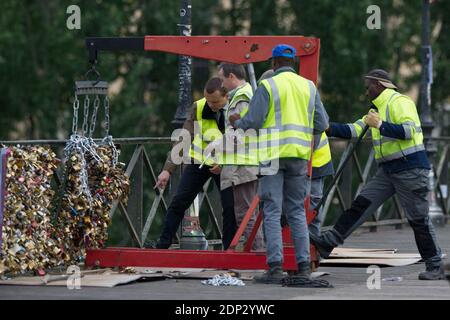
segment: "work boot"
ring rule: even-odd
[[[277,264],[270,266],[269,264],[269,270],[265,271],[262,275],[255,276],[253,280],[255,283],[276,284],[281,284],[284,277],[283,270],[281,264],[282,263]]]
[[[306,277],[311,278],[311,265],[309,261],[305,261],[307,262],[298,263],[297,265],[298,269],[298,273],[297,274],[298,276],[302,276]]]
[[[297,265],[298,270],[291,275],[290,276],[290,277],[299,278],[303,278],[308,280],[312,280],[311,273],[311,266],[309,261],[305,262],[299,263]]]
[[[326,258],[330,255],[333,250],[335,246],[334,246],[327,241],[325,240],[324,236],[317,236],[311,233],[309,233],[310,241],[315,247],[319,253],[320,257],[325,259]]]
[[[443,265],[442,262],[438,267],[436,266],[428,266],[426,267],[426,271],[420,273],[418,278],[420,279],[418,280],[442,280],[446,279],[446,278]]]

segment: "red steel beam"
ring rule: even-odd
[[[256,195],[253,200],[242,221],[238,229],[235,234],[229,247],[227,250],[234,250],[238,244],[239,240],[242,236],[246,229],[249,221],[250,221],[251,217],[256,209],[259,203],[259,197]],[[250,243],[250,239],[246,239],[249,241]]]
[[[125,267],[129,266],[142,267],[200,268],[228,269],[251,270],[258,270],[267,269],[266,256],[265,252],[206,251],[184,250],[166,250],[150,249],[128,248],[108,248],[104,249],[93,249],[87,250],[86,266],[91,267]],[[297,266],[295,260],[295,255],[291,252],[285,252],[283,266],[284,270],[296,270]]]
[[[250,252],[252,249],[252,247],[258,231],[262,223],[262,221],[263,213],[261,207],[256,217],[256,219],[253,228],[245,246],[244,249],[245,252]],[[257,195],[258,200],[259,202],[259,198]]]
[[[144,50],[149,51],[158,51],[171,53],[181,55],[186,55],[198,58],[227,62],[231,63],[242,64],[266,61],[271,57],[271,52],[273,47],[281,43],[288,44],[296,48],[298,57],[300,58],[300,66],[299,71],[300,75],[317,83],[318,73],[320,44],[320,40],[316,38],[300,36],[192,36],[188,37],[182,36],[145,36],[144,41]]]

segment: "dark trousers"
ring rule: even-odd
[[[440,266],[441,260],[441,250],[437,242],[435,230],[429,217],[428,188],[428,176],[429,170],[422,168],[416,168],[394,173],[386,174],[382,168],[379,168],[376,174],[363,188],[357,197],[352,203],[351,207],[340,216],[333,229],[327,232],[323,237],[333,246],[341,245],[344,239],[348,237],[352,232],[364,222],[386,201],[392,196],[396,194],[405,212],[408,221],[413,230],[418,250],[426,264],[431,267],[436,268]]]
[[[178,229],[186,211],[192,203],[208,179],[213,178],[216,185],[220,191],[220,175],[213,174],[209,171],[210,167],[206,166],[199,170],[199,165],[195,164],[191,164],[185,166],[177,191],[168,208],[162,233],[161,234],[158,245],[159,248],[167,248],[171,245],[172,240]],[[221,202],[223,210],[222,215],[223,219],[222,238],[223,248],[227,249],[231,242],[235,234],[237,228],[234,210],[234,202],[232,189],[231,187],[221,191]]]

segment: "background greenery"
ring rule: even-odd
[[[72,114],[71,105],[74,81],[82,78],[88,67],[84,38],[88,36],[117,36],[178,35],[179,0],[118,0],[114,1],[90,0],[49,0],[31,1],[1,0],[0,7],[0,140],[17,139],[42,139],[67,138],[70,133]],[[367,70],[377,67],[389,70],[403,92],[417,93],[420,77],[420,57],[421,11],[422,1],[391,0],[319,0],[230,0],[224,1],[192,0],[192,35],[303,35],[321,38],[320,77],[319,88],[325,105],[333,121],[351,122],[367,110],[361,77]],[[101,53],[99,68],[103,79],[109,81],[116,89],[111,99],[112,134],[116,137],[151,136],[169,136],[172,130],[171,121],[177,106],[177,56],[160,53]],[[450,72],[450,2],[442,0],[431,5],[432,44],[434,59],[434,83],[432,89],[432,106],[436,126],[442,121],[443,105],[449,102]],[[193,79],[193,97],[200,98],[202,85],[215,70],[215,63],[194,60]],[[367,15],[366,8],[373,3],[381,7],[382,30],[368,30],[366,26]],[[68,15],[65,8],[76,3],[81,9],[81,30],[68,30],[65,25]],[[168,147],[163,145],[150,149],[156,172],[161,169]],[[268,67],[267,63],[258,63],[256,67],[257,77]],[[448,128],[444,127],[442,132],[448,135]]]
[[[28,1],[2,0],[0,4],[0,104],[2,113],[0,119],[0,139],[17,138],[29,139],[67,137],[71,118],[71,100],[74,80],[81,79],[88,68],[84,40],[85,36],[110,36],[177,35],[179,0],[58,1],[54,0]],[[369,68],[378,67],[388,69],[405,92],[418,85],[420,74],[419,60],[421,21],[421,1],[363,0],[359,1],[341,0],[302,1],[260,0],[238,1],[193,0],[192,21],[193,35],[214,34],[291,35],[295,34],[319,37],[322,45],[320,65],[320,92],[333,121],[350,121],[363,111],[365,100],[361,77]],[[121,90],[112,100],[113,135],[123,137],[143,135],[148,136],[168,135],[172,129],[170,122],[177,105],[177,57],[173,55],[153,53],[103,53],[99,67],[103,78],[110,82],[123,83]],[[434,81],[432,92],[434,109],[449,98],[450,50],[450,1],[438,1],[431,6],[432,43],[434,56]],[[199,96],[199,92],[209,73],[215,72],[211,63],[209,72],[203,68],[209,65],[199,61],[194,61],[194,97]],[[366,25],[366,9],[372,3],[381,7],[382,30],[367,30]],[[66,8],[72,3],[81,6],[82,30],[67,30],[66,25],[67,15]],[[258,63],[257,74],[269,66]]]

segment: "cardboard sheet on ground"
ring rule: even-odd
[[[152,274],[161,274],[165,275],[170,278],[185,279],[209,279],[213,277],[218,274],[226,273],[230,273],[231,275],[236,276],[240,279],[244,281],[248,281],[252,280],[255,274],[265,271],[263,270],[240,270],[234,269],[230,270],[208,269],[177,268],[154,268],[134,267],[137,273]],[[312,275],[313,278],[317,278],[330,274],[327,272],[313,272]]]
[[[360,267],[366,267],[371,265],[386,266],[395,267],[411,265],[418,262],[422,259],[420,258],[397,258],[399,259],[393,258],[384,259],[370,258],[339,258],[325,259],[320,262],[320,266],[337,266]]]
[[[127,284],[141,279],[152,280],[150,279],[156,280],[165,279],[166,277],[161,274],[130,274],[108,273],[104,274],[90,274],[84,275],[81,279],[81,287],[108,287],[110,288],[119,285]],[[67,279],[50,282],[45,285],[43,278],[39,277],[16,277],[9,280],[1,280],[0,285],[12,285],[35,286],[60,286],[67,287]]]
[[[347,258],[351,259],[351,258],[374,259],[417,259],[421,260],[421,256],[418,254],[411,254],[389,253],[367,252],[335,252],[333,251],[327,259],[338,259]]]
[[[336,248],[332,251],[337,253],[356,252],[366,252],[370,253],[374,252],[381,253],[394,253],[398,252],[398,249],[395,248],[391,249],[383,249],[369,248],[371,249],[365,248],[350,248],[342,247],[338,247]]]
[[[422,260],[419,254],[399,253],[397,249],[377,249],[355,248],[335,248],[329,257],[320,262],[320,266],[336,266],[359,267],[365,267],[370,265],[387,266],[395,267],[400,266],[405,266],[417,263]]]

